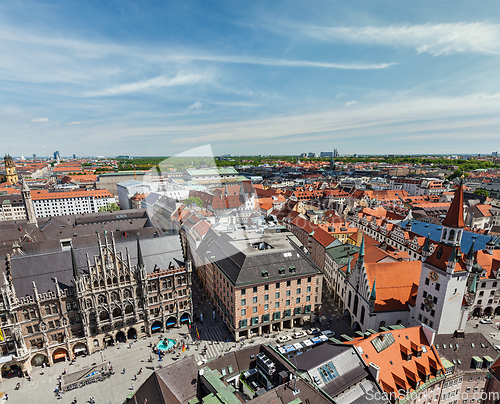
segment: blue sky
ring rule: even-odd
[[[496,1],[412,2],[388,1],[247,1],[74,1],[26,1],[0,2],[0,131],[3,151],[16,156],[46,156],[58,149],[62,155],[172,155],[209,143],[216,154],[291,154],[337,150],[344,154],[423,153],[488,153],[500,149],[500,3]]]

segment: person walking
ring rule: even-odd
[[[126,369],[124,367],[122,373],[123,374],[125,374]]]

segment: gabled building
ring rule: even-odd
[[[384,397],[388,398],[394,403],[404,404],[431,403],[439,402],[443,382],[445,378],[445,369],[436,350],[433,346],[435,335],[434,331],[426,326],[406,328],[399,328],[378,333],[370,334],[343,343],[347,345],[354,345],[361,358],[374,372],[377,382],[384,393]]]

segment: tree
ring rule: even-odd
[[[487,191],[482,189],[476,189],[473,193],[477,195],[483,196],[481,195],[488,197],[489,195]]]
[[[198,197],[190,197],[182,201],[184,204],[189,206],[190,205],[195,204],[199,207],[203,207],[204,203],[202,199]]]
[[[99,208],[98,212],[103,212],[108,211],[113,212],[111,211],[116,211],[120,210],[120,207],[115,203],[108,203],[104,208],[104,206]]]

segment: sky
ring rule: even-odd
[[[215,155],[288,154],[338,150],[342,154],[455,154],[500,152],[500,2],[494,1],[340,1],[135,1],[121,0],[23,1],[0,2],[0,138],[4,154],[47,157],[59,149],[61,156],[96,156],[100,155],[169,156],[210,143]]]

